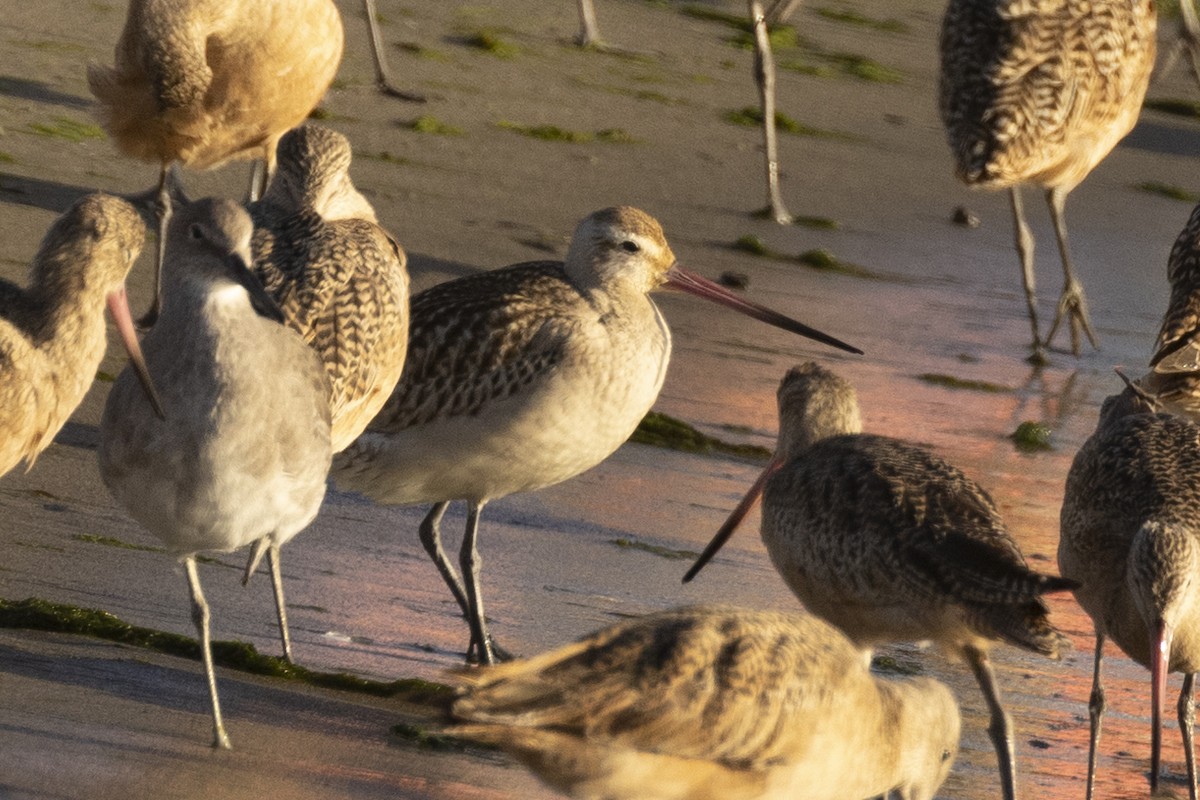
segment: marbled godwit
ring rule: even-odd
[[[195,554],[207,550],[226,552],[254,543],[256,559],[268,550],[281,632],[287,654],[287,627],[279,567],[279,548],[314,518],[323,499],[330,458],[328,380],[316,354],[295,333],[279,323],[282,315],[248,268],[252,224],[248,215],[231,201],[203,199],[177,212],[169,229],[164,272],[165,291],[162,317],[145,338],[146,359],[161,384],[169,422],[154,418],[124,371],[110,393],[102,420],[99,458],[103,482],[130,514],[183,558],[190,591],[193,619],[200,636],[214,720],[214,747],[230,746],[222,722],[210,649],[209,614],[197,573]]]
[[[1062,574],[1080,581],[1074,596],[1093,620],[1096,636],[1093,688],[1089,704],[1091,721],[1087,797],[1091,799],[1105,697],[1100,675],[1104,640],[1110,636],[1129,657],[1151,670],[1152,726],[1151,793],[1156,793],[1160,769],[1161,717],[1168,671],[1185,673],[1178,706],[1178,719],[1183,739],[1191,800],[1197,797],[1195,756],[1193,742],[1195,672],[1200,671],[1200,594],[1194,578],[1200,569],[1200,426],[1175,415],[1150,413],[1158,407],[1130,389],[1105,401],[1095,432],[1077,453],[1068,476],[1061,514],[1061,533],[1058,558]]]
[[[146,227],[135,209],[122,199],[93,193],[80,199],[50,227],[33,261],[27,290],[0,279],[0,431],[0,476],[23,460],[30,469],[39,453],[48,446],[92,385],[108,341],[101,304],[106,301],[142,385],[158,414],[163,413],[149,379],[133,327],[125,295],[124,279],[141,251]]]
[[[768,467],[684,579],[688,582],[725,542],[761,492],[764,499],[761,534],[774,566],[807,609],[839,627],[862,648],[893,641],[934,641],[969,663],[991,712],[990,734],[997,750],[1005,799],[1015,798],[1015,763],[1011,721],[1003,708],[987,650],[996,639],[1057,659],[1068,643],[1049,623],[1041,594],[1075,587],[1075,582],[1031,572],[989,495],[958,469],[919,447],[891,438],[863,433],[855,389],[831,372],[811,362],[791,369],[778,389],[780,428],[776,453]]]
[[[1080,353],[1080,328],[1096,346],[1082,287],[1071,266],[1064,213],[1065,198],[1130,130],[1137,120],[1154,63],[1156,16],[1153,0],[1101,0],[1089,3],[1029,3],[1010,0],[951,0],[945,15],[941,40],[941,112],[959,178],[971,186],[1010,189],[1016,240],[1033,338],[1031,360],[1038,364],[1059,326],[1066,318],[1075,355]],[[1055,229],[1065,280],[1053,324],[1044,342],[1040,339],[1036,308],[1032,237],[1024,219],[1019,186],[1030,183],[1043,187]]]
[[[236,158],[262,158],[262,171],[252,182],[251,199],[259,198],[273,172],[276,141],[287,131],[300,123],[320,100],[335,75],[342,54],[343,34],[340,16],[332,0],[131,0],[125,27],[116,46],[114,67],[88,66],[88,83],[99,102],[98,115],[123,154],[160,164],[159,200],[160,218],[158,259],[160,266],[172,206],[165,178],[173,162],[203,170]],[[151,319],[158,313],[158,267]]]
[[[930,800],[949,772],[958,748],[960,719],[956,702],[947,687],[931,679],[890,680],[872,676],[859,652],[839,631],[810,615],[702,607],[664,612],[620,623],[572,644],[530,659],[461,674],[466,690],[451,712],[466,723],[451,733],[498,746],[516,756],[553,788],[578,798],[614,800],[740,800],[802,797],[808,800],[855,800],[896,791],[903,800]]]
[[[565,262],[533,262],[447,282],[416,295],[412,301],[410,342],[404,372],[389,400],[361,437],[335,459],[333,474],[340,487],[359,491],[382,503],[436,503],[419,528],[421,540],[466,616],[472,632],[468,653],[490,664],[493,652],[483,613],[476,542],[479,515],[489,500],[558,483],[593,467],[617,449],[630,436],[654,402],[663,383],[671,347],[670,330],[648,293],[665,286],[691,292],[793,332],[854,352],[860,351],[777,313],[748,302],[679,267],[657,221],[638,209],[619,207],[595,212],[578,225]],[[450,500],[465,499],[470,509],[460,555],[465,587],[441,548],[439,522]]]
[[[289,132],[280,140],[276,172],[263,200],[249,207],[255,225],[253,270],[282,309],[285,319],[321,357],[331,381],[332,451],[341,451],[358,436],[383,405],[401,375],[408,338],[408,280],[404,250],[378,225],[371,204],[356,190],[348,174],[352,154],[346,137],[326,128],[306,124]]]

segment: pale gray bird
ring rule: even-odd
[[[196,554],[205,551],[228,552],[254,544],[246,574],[252,573],[263,553],[268,551],[284,654],[290,651],[279,563],[279,549],[315,517],[322,501],[331,457],[329,383],[319,359],[297,334],[283,325],[281,313],[249,270],[252,223],[247,213],[233,202],[209,199],[191,203],[176,214],[169,229],[164,266],[164,300],[161,318],[145,338],[146,361],[161,386],[167,421],[154,417],[128,370],[119,377],[108,398],[101,424],[99,459],[102,478],[118,503],[184,561],[194,622],[200,636],[214,719],[214,747],[230,746],[222,721],[210,648],[209,613],[197,573]]]
[[[930,678],[888,679],[871,674],[860,651],[839,631],[812,615],[698,606],[624,621],[571,644],[526,660],[460,673],[461,695],[451,713],[465,724],[449,730],[453,735],[491,744],[511,753],[554,789],[584,800],[856,800],[894,792],[903,800],[930,800],[949,773],[958,749],[961,716],[949,688]]]

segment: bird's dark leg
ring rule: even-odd
[[[1023,204],[1018,186],[1010,188],[1010,199],[1014,222],[1014,239],[1021,265],[1023,287],[1025,294],[1033,338],[1029,361],[1036,366],[1044,365],[1046,360],[1039,331],[1036,303],[1036,280],[1034,266],[1034,241],[1024,215]]]
[[[1183,684],[1178,703],[1178,719],[1183,741],[1188,779],[1188,792],[1189,800],[1197,800],[1197,787],[1196,764],[1194,748],[1194,724],[1195,708],[1194,685],[1195,673],[1187,673],[1184,677]]]
[[[1075,356],[1080,356],[1080,329],[1085,334],[1094,348],[1098,349],[1098,342],[1090,321],[1082,285],[1075,276],[1070,259],[1064,211],[1065,201],[1068,192],[1057,186],[1046,191],[1046,198],[1052,217],[1064,273],[1064,286],[1058,304],[1055,319],[1045,341],[1048,347],[1065,316],[1070,329],[1072,351]]]
[[[431,558],[459,606],[464,617],[469,619],[469,610],[466,592],[460,579],[453,566],[447,557],[441,543],[440,532],[440,522],[449,504],[448,502],[439,502],[433,506],[421,523],[419,529],[420,541]]]
[[[769,40],[766,18],[760,0],[748,0],[748,8],[754,31],[755,51],[755,79],[759,92],[764,142],[768,205],[765,213],[779,224],[789,224],[794,220],[783,204],[779,183],[777,135],[775,124],[775,67]]]
[[[268,549],[268,558],[277,613],[277,617],[283,650],[283,657],[289,664],[293,662],[291,643],[281,575],[280,556],[280,546],[272,541]]]
[[[482,562],[477,546],[477,540],[479,517],[487,501],[470,501],[468,508],[468,514],[465,532],[460,549],[460,568],[464,579],[468,608],[468,623],[471,629],[471,639],[468,650],[468,659],[475,655],[479,663],[487,665],[493,664],[495,660],[490,639],[488,635],[479,579]]]
[[[1097,625],[1094,661],[1093,686],[1089,701],[1090,734],[1089,741],[1088,767],[1085,800],[1092,800],[1095,781],[1095,775],[1102,724],[1102,719],[1106,706],[1105,694],[1102,683],[1101,672],[1103,649],[1105,638],[1104,632]]]
[[[172,214],[172,199],[168,182],[168,172],[171,165],[167,162],[163,162],[160,171],[160,178],[156,200],[158,216],[158,234],[151,306],[137,322],[139,328],[146,330],[155,325],[161,310],[161,282],[162,266],[164,261],[167,232]]]
[[[1003,800],[1016,800],[1016,776],[1015,751],[1011,720],[1002,705],[1000,694],[990,662],[986,653],[974,646],[966,646],[964,650],[964,655],[974,674],[983,694],[991,715],[991,722],[988,730],[997,754],[1002,790]]]
[[[369,39],[371,46],[376,75],[376,83],[379,90],[388,95],[406,101],[418,103],[424,103],[428,101],[424,95],[395,88],[390,77],[381,34],[378,24],[378,18],[376,0],[364,0],[364,9],[369,31]]]

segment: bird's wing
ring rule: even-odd
[[[410,340],[403,373],[389,400],[368,427],[371,431],[392,432],[442,419],[477,414],[485,404],[506,398],[544,377],[569,356],[569,344],[574,327],[570,312],[587,302],[567,280],[559,262],[532,262],[439,284],[413,297],[410,310]]]
[[[796,739],[826,719],[843,681],[866,679],[859,653],[837,632],[814,617],[701,608],[665,613],[619,625],[542,656],[488,670],[470,680],[479,684],[455,704],[454,713],[463,719],[563,731],[598,742],[616,742],[635,749],[721,762],[734,767],[762,766],[796,754]]]

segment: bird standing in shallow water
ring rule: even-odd
[[[1200,426],[1179,416],[1154,412],[1159,405],[1151,398],[1132,387],[1105,400],[1095,432],[1077,453],[1068,476],[1062,510],[1058,561],[1063,575],[1080,581],[1074,597],[1093,620],[1096,636],[1093,685],[1089,706],[1091,728],[1086,797],[1092,796],[1105,696],[1101,680],[1101,663],[1105,639],[1110,636],[1129,657],[1151,670],[1152,723],[1151,794],[1157,793],[1160,770],[1161,720],[1168,671],[1185,673],[1178,705],[1178,720],[1185,750],[1190,800],[1197,799],[1197,780],[1193,738],[1195,673],[1200,670],[1200,589],[1195,578],[1200,572]]]
[[[149,321],[158,314],[161,261],[172,208],[166,174],[173,163],[204,170],[236,158],[262,158],[262,172],[252,181],[251,200],[262,195],[274,167],[276,143],[285,132],[302,122],[321,99],[337,71],[343,50],[343,25],[333,0],[131,0],[125,26],[116,46],[114,67],[88,66],[88,83],[99,104],[97,115],[123,154],[160,164],[159,199],[160,225],[154,301]]]
[[[940,108],[959,178],[971,186],[1010,189],[1016,240],[1033,337],[1031,361],[1044,363],[1044,351],[1065,319],[1070,331],[1073,353],[1080,355],[1080,330],[1096,345],[1082,287],[1071,266],[1064,212],[1065,198],[1136,124],[1154,64],[1156,13],[1153,0],[1095,0],[1091,2],[1029,2],[1025,0],[950,0],[942,27]],[[1054,225],[1064,273],[1064,285],[1052,327],[1044,342],[1040,337],[1036,308],[1033,239],[1025,221],[1018,187],[1026,183],[1043,187]]]
[[[288,132],[279,143],[277,170],[263,199],[249,208],[255,226],[253,270],[282,311],[286,322],[320,355],[331,380],[332,451],[341,451],[357,437],[384,404],[401,375],[408,339],[408,278],[405,252],[378,223],[371,205],[355,188],[349,177],[351,145],[340,133],[315,125],[305,125]]]
[[[465,723],[450,733],[506,749],[555,789],[587,800],[854,800],[897,792],[901,800],[930,800],[949,772],[958,748],[960,720],[957,704],[946,686],[928,678],[888,680],[871,675],[859,652],[839,631],[811,615],[701,607],[659,613],[619,623],[572,644],[529,659],[461,674],[462,692],[451,713]]]
[[[31,265],[29,285],[25,290],[0,279],[0,454],[0,476],[23,460],[30,469],[39,453],[48,446],[92,385],[108,342],[102,307],[106,301],[138,377],[158,414],[162,412],[144,364],[126,300],[124,280],[141,251],[146,227],[135,209],[126,201],[100,193],[84,196],[54,222],[46,234]]]
[[[226,200],[200,200],[185,207],[173,218],[167,244],[162,317],[145,338],[147,364],[161,385],[168,421],[155,419],[125,371],[111,390],[102,419],[99,458],[102,478],[112,494],[136,519],[183,559],[190,592],[193,620],[200,636],[212,707],[215,747],[229,747],[221,716],[210,648],[209,613],[197,573],[196,554],[202,551],[229,552],[254,543],[248,574],[252,573],[263,553],[268,551],[281,634],[289,655],[285,606],[279,570],[279,549],[314,518],[322,502],[331,455],[328,379],[317,355],[292,331],[282,325],[282,315],[248,268],[252,223],[244,210]]]
[[[921,448],[893,438],[863,433],[856,393],[849,383],[811,361],[790,370],[778,388],[780,427],[776,452],[765,471],[683,579],[689,582],[725,542],[762,493],[762,537],[774,566],[807,609],[840,628],[863,649],[885,642],[932,641],[964,659],[972,669],[991,712],[990,732],[999,762],[1005,800],[1016,797],[1015,757],[1011,721],[1003,708],[987,651],[997,639],[1057,660],[1069,644],[1050,623],[1042,594],[1074,588],[1076,582],[1032,572],[987,493],[958,469]]]
[[[785,329],[857,353],[856,349],[770,310],[744,300],[679,267],[657,221],[634,207],[615,207],[593,213],[578,225],[565,262],[533,262],[443,283],[417,295],[412,301],[409,349],[400,383],[366,431],[334,460],[333,476],[341,488],[359,491],[379,502],[397,504],[436,503],[420,527],[420,538],[472,628],[468,655],[488,664],[494,659],[482,605],[476,544],[479,516],[488,500],[556,484],[595,466],[625,442],[654,403],[664,380],[672,343],[667,324],[648,293],[666,287],[691,292]],[[450,500],[467,499],[470,508],[459,558],[465,584],[441,549],[439,522]]]

